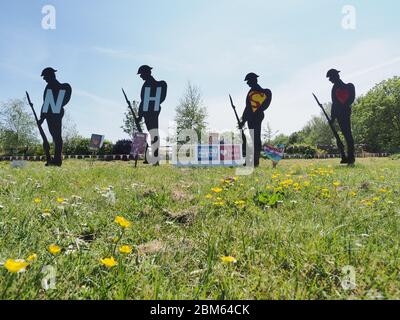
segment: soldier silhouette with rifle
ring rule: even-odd
[[[62,121],[64,114],[64,108],[70,100],[72,92],[72,89],[70,85],[66,83],[62,84],[57,80],[55,73],[58,71],[50,67],[44,69],[41,75],[47,83],[43,96],[43,105],[41,111],[40,119],[38,123],[39,128],[46,119],[49,131],[52,137],[54,145],[54,156],[51,161],[47,161],[46,166],[62,166],[62,149],[63,145],[62,134]]]
[[[342,157],[342,164],[354,165],[355,161],[355,149],[351,126],[351,115],[352,111],[351,107],[355,100],[356,93],[355,92],[355,86],[351,83],[346,84],[341,80],[338,69],[330,69],[327,74],[329,81],[333,83],[332,94],[332,102],[331,119],[332,125],[337,120],[340,128],[345,138],[347,146],[347,157]]]
[[[246,100],[246,106],[242,117],[242,121],[239,128],[243,128],[246,122],[248,123],[248,129],[253,130],[252,139],[252,143],[254,152],[253,159],[249,158],[250,154],[245,154],[251,161],[255,168],[259,166],[260,156],[262,149],[261,133],[262,127],[262,122],[265,116],[264,113],[270,105],[272,100],[272,94],[271,90],[262,88],[258,83],[258,78],[259,76],[254,73],[250,73],[244,78],[250,88]]]
[[[144,65],[139,68],[138,73],[144,82],[141,92],[141,102],[139,106],[139,122],[144,118],[147,129],[151,136],[152,152],[152,157],[147,157],[151,164],[155,165],[159,165],[159,148],[160,144],[159,133],[159,117],[161,110],[161,104],[165,101],[167,94],[167,83],[164,81],[157,81],[152,75],[152,68],[147,65]]]

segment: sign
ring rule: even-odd
[[[206,165],[216,165],[220,164],[220,146],[218,145],[198,145],[198,164],[201,165],[205,164]]]
[[[137,155],[145,154],[146,150],[147,140],[147,134],[145,133],[140,133],[138,132],[134,134],[131,152],[131,154],[135,157],[139,156]]]
[[[96,134],[92,134],[90,142],[88,149],[91,151],[92,151],[96,152],[102,148],[104,141],[105,136]]]
[[[262,153],[265,157],[275,162],[279,162],[283,158],[284,154],[284,146],[282,145],[280,145],[276,147],[268,145],[267,145],[265,146],[264,147]]]
[[[220,160],[223,162],[238,162],[242,160],[242,145],[221,145],[220,148]]]
[[[194,145],[173,146],[172,164],[176,166],[239,166],[243,165],[245,161],[242,157],[242,145],[206,144]]]

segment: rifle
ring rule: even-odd
[[[247,141],[245,133],[243,128],[235,106],[232,99],[231,95],[229,95],[230,101],[232,108],[234,111],[236,119],[238,123],[238,127],[241,132],[243,146],[242,147],[242,153],[243,157],[246,157],[246,151]]]
[[[123,88],[122,87],[122,91],[129,109],[130,109],[131,112],[137,129],[139,133],[143,133],[142,127],[141,126],[139,117],[137,117],[131,103],[126,94]],[[147,156],[148,144],[146,146],[145,157],[145,161],[147,164]],[[138,156],[136,156],[135,163],[135,167],[137,166]]]
[[[323,106],[318,99],[314,93],[313,94],[313,95],[318,105],[319,105],[323,112],[326,118],[333,133],[336,140],[339,151],[343,160],[346,159],[347,159],[346,154],[344,150],[344,145],[341,140],[339,135],[334,126],[332,121],[325,110]]]
[[[129,108],[131,112],[136,126],[139,133],[143,133],[143,131],[140,124],[139,118],[137,117],[133,108],[130,101],[127,96],[123,88],[122,87],[122,91],[124,95],[127,105],[128,103],[128,108]]]
[[[38,118],[32,102],[31,101],[30,97],[28,92],[26,92],[26,96],[29,104],[33,112],[39,131],[43,141],[43,146],[46,156],[47,160],[47,164],[49,164],[53,161],[52,160],[50,152],[50,145],[44,131],[42,127],[39,123],[39,119]]]

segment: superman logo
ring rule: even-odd
[[[249,99],[252,109],[253,112],[256,112],[263,104],[266,100],[267,99],[267,95],[264,93],[263,92],[251,91],[249,94]]]

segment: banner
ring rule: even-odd
[[[92,134],[90,142],[88,149],[91,151],[97,152],[98,151],[102,148],[104,142],[105,136],[96,134]]]
[[[134,134],[132,146],[131,153],[134,157],[138,157],[137,156],[145,153],[146,152],[147,138],[147,134],[145,133],[140,133],[138,132]]]
[[[285,146],[283,145],[279,145],[276,147],[268,145],[265,145],[263,148],[262,155],[267,158],[275,162],[279,162],[283,158],[284,154],[284,150]]]

